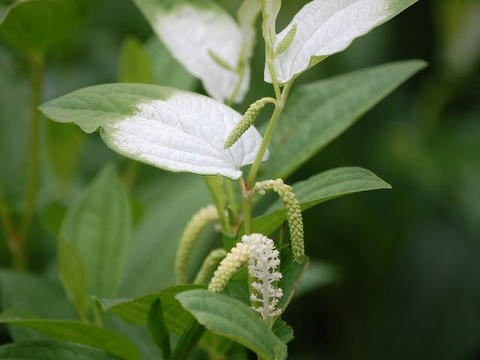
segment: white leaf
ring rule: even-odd
[[[418,0],[314,0],[303,7],[295,16],[290,24],[275,38],[275,49],[282,42],[293,26],[297,26],[296,35],[288,49],[277,57],[275,64],[275,69],[279,83],[287,83],[295,77],[328,56],[342,51],[350,45],[352,41],[392,18]],[[270,72],[265,68],[265,81],[271,82]]]
[[[196,2],[189,0],[180,1],[175,4],[162,4],[162,1],[142,0],[134,0],[150,22],[155,32],[176,59],[192,74],[201,80],[208,94],[218,100],[223,102],[231,98],[240,79],[239,74],[222,67],[210,56],[212,52],[225,61],[233,68],[237,69],[240,61],[243,44],[242,32],[239,26],[230,15],[211,0],[205,0],[201,2]],[[238,102],[242,100],[249,86],[249,76],[245,76],[242,85],[235,99]],[[247,69],[248,75],[251,69]]]
[[[42,105],[41,110],[45,115],[53,120],[63,122],[74,122],[88,133],[100,128],[102,137],[106,144],[114,150],[128,157],[174,172],[188,172],[205,175],[220,175],[237,180],[242,174],[240,167],[253,163],[262,139],[256,128],[249,129],[231,149],[224,150],[223,145],[232,130],[241,119],[241,115],[229,107],[213,99],[196,94],[152,85],[130,84],[112,84],[95,86],[77,91]],[[264,160],[269,157],[266,153]]]

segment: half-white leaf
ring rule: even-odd
[[[343,51],[357,38],[389,20],[417,1],[418,0],[314,0],[303,7],[294,17],[292,21],[276,38],[275,49],[279,46],[294,26],[298,27],[295,36],[287,50],[280,54],[275,61],[275,69],[278,80],[282,83],[288,82],[301,73],[330,55]],[[265,72],[265,81],[271,82],[271,75],[266,67]]]
[[[212,52],[229,64],[231,68],[237,69],[240,61],[243,45],[242,29],[229,14],[211,0],[193,0],[171,1],[145,0],[135,0],[135,2],[142,11],[151,24],[154,31],[177,60],[192,74],[200,79],[209,95],[220,101],[224,102],[233,96],[240,78],[238,71],[232,71],[218,64],[211,56]],[[249,76],[245,76],[235,99],[238,103],[242,100],[249,85]]]
[[[109,84],[85,88],[46,103],[40,107],[43,114],[54,121],[75,123],[89,134],[100,128],[102,137],[106,144],[114,150],[128,157],[157,167],[175,172],[188,172],[205,175],[220,175],[237,180],[242,174],[240,168],[253,162],[258,151],[262,138],[255,128],[249,129],[232,148],[224,150],[223,145],[232,130],[241,119],[241,115],[229,107],[213,99],[201,95],[153,85],[129,84]],[[268,158],[267,153],[264,160]]]

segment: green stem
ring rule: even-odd
[[[224,187],[221,185],[221,181],[218,181],[219,177],[215,176],[203,176],[210,193],[218,212],[222,234],[230,237],[231,230],[230,232],[230,227],[228,219],[225,210],[225,201],[223,200],[223,196],[222,192]]]
[[[240,188],[242,196],[243,202],[243,214],[244,220],[245,234],[249,235],[252,231],[252,227],[251,223],[252,219],[252,212],[251,195],[250,195],[248,186],[243,179],[242,177],[239,181]]]
[[[30,150],[29,161],[28,178],[25,201],[24,216],[22,221],[19,242],[20,251],[24,253],[24,244],[27,237],[28,237],[36,204],[38,192],[40,165],[40,113],[38,109],[41,103],[43,83],[43,74],[45,62],[43,55],[37,55],[32,57],[31,64],[31,84],[32,88],[31,109],[30,138]]]
[[[232,211],[235,216],[235,218],[238,214],[238,210],[237,200],[235,196],[235,193],[232,180],[228,179],[225,180],[226,184],[226,188],[228,197],[229,204]]]
[[[292,86],[293,82],[290,82],[286,84],[281,95],[280,99],[278,99],[278,106],[276,106],[273,114],[269,123],[258,152],[255,160],[251,168],[247,181],[247,186],[253,186],[260,166],[262,162],[265,153],[271,139],[276,126],[285,106],[288,96]]]
[[[175,348],[170,360],[183,360],[187,359],[193,350],[203,334],[206,329],[201,325],[194,319],[189,323],[189,324],[183,333],[178,342]]]

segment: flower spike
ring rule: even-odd
[[[204,261],[194,281],[194,284],[208,284],[209,281],[214,271],[218,266],[221,261],[227,256],[227,252],[222,248],[218,248],[220,249],[215,249],[211,251]]]
[[[240,267],[248,261],[248,272],[251,279],[252,278],[250,299],[253,305],[252,309],[260,313],[262,320],[271,325],[273,319],[281,314],[281,309],[276,308],[283,294],[282,290],[275,285],[282,277],[281,273],[277,270],[280,264],[279,253],[275,248],[274,241],[260,234],[252,234],[250,235],[244,235],[241,240],[221,262],[214,275],[207,289],[214,292],[222,292],[231,278]]]
[[[267,190],[273,190],[279,195],[283,202],[286,209],[286,213],[291,237],[291,246],[295,259],[298,263],[302,262],[304,255],[304,233],[301,209],[300,205],[294,194],[291,186],[284,184],[283,179],[278,179],[274,180],[268,180],[256,183],[253,190],[261,195],[265,194]]]
[[[275,285],[282,278],[282,274],[278,270],[280,264],[279,253],[275,248],[274,241],[260,234],[252,234],[242,236],[242,242],[249,248],[250,252],[248,271],[250,276],[254,281],[251,285],[251,292],[250,299],[256,306],[251,307],[256,311],[260,313],[263,321],[270,325],[273,319],[281,314],[281,309],[277,308],[280,299],[283,295],[283,291]]]
[[[194,247],[199,234],[209,223],[215,221],[219,218],[217,210],[214,205],[209,205],[196,213],[189,222],[186,227],[179,242],[179,243],[176,255],[175,269],[177,284],[185,284],[188,280],[188,265]]]
[[[225,140],[224,148],[227,149],[234,145],[239,139],[253,124],[259,114],[266,104],[270,103],[277,104],[277,100],[273,98],[267,97],[256,101],[255,103],[251,104],[247,111],[245,113],[243,117],[240,121],[232,131],[226,141]]]
[[[214,274],[214,275],[208,287],[208,291],[218,292],[222,292],[228,283],[228,282],[235,273],[248,259],[250,255],[250,250],[243,242],[239,242],[227,255],[221,262]]]

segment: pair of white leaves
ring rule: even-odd
[[[229,107],[209,97],[154,85],[132,84],[109,84],[85,88],[46,103],[40,108],[44,115],[57,122],[72,122],[81,127],[84,132],[91,133],[100,128],[102,138],[109,147],[127,157],[174,172],[188,172],[205,175],[220,175],[233,179],[242,177],[241,167],[253,163],[262,139],[257,130],[252,127],[244,134],[234,146],[225,151],[223,144],[242,116]],[[263,159],[268,159],[268,151]]]
[[[151,24],[155,32],[176,59],[192,74],[200,79],[209,95],[222,102],[230,100],[237,102],[242,101],[249,87],[250,81],[250,60],[256,35],[254,25],[255,20],[260,11],[260,0],[245,0],[238,12],[238,23],[224,10],[211,0],[164,0],[160,1],[152,0],[134,0]]]
[[[290,24],[279,34],[275,36],[275,23],[281,4],[281,0],[244,0],[238,12],[238,23],[224,10],[211,0],[134,0],[150,21],[155,31],[176,59],[195,76],[201,79],[205,88],[209,95],[222,102],[229,100],[233,95],[236,102],[241,102],[249,87],[250,77],[250,61],[255,38],[255,21],[263,5],[266,18],[263,25],[263,33],[265,38],[273,43],[274,50],[278,48],[286,38],[294,33],[293,39],[287,49],[277,56],[273,63],[279,83],[286,83],[309,68],[331,55],[342,51],[350,45],[352,41],[392,18],[418,0],[314,0],[304,6],[294,17]],[[228,68],[237,69],[241,63],[245,68],[242,76]],[[270,71],[265,67],[265,81],[271,82]]]

